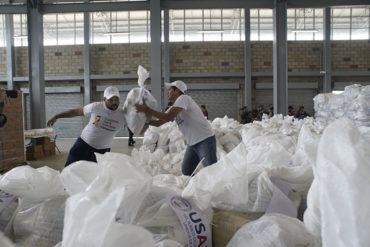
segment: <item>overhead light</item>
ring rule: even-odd
[[[125,35],[129,34],[129,32],[107,32],[103,34],[106,36],[116,36]]]
[[[201,30],[197,32],[200,33],[222,33],[225,31],[223,30],[219,30],[221,29],[215,30],[217,29],[213,29],[211,30]]]
[[[314,29],[293,29],[295,30],[291,30],[291,32],[298,33],[314,33],[318,31]]]
[[[26,35],[18,35],[20,36],[15,36],[12,38],[17,39],[24,39],[29,37]]]

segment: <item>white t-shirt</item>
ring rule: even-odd
[[[114,138],[117,133],[121,128],[126,126],[126,121],[123,112],[123,108],[118,108],[114,111],[107,108],[104,102],[96,102],[84,106],[83,111],[85,116],[90,119],[88,123],[83,130],[80,137],[89,145],[96,149],[102,149],[111,148]]]
[[[213,129],[208,121],[204,116],[200,108],[196,103],[190,96],[186,95],[180,95],[177,99],[172,107],[178,107],[183,109],[176,117],[176,122],[180,130],[184,136],[186,140],[188,145],[194,145],[214,135]]]

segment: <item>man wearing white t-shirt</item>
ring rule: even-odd
[[[97,102],[89,104],[81,108],[69,110],[56,115],[48,121],[47,125],[52,126],[58,118],[68,118],[78,116],[84,116],[90,119],[88,123],[83,130],[80,136],[76,141],[70,150],[65,166],[67,166],[74,162],[81,160],[84,160],[96,162],[95,152],[103,154],[110,151],[114,137],[121,128],[126,126],[126,121],[123,113],[123,109],[117,107],[120,105],[120,95],[117,88],[110,86],[105,89],[104,94],[104,102]]]
[[[167,95],[169,100],[175,103],[165,112],[158,112],[148,107],[145,102],[141,105],[136,105],[137,112],[145,112],[149,120],[153,116],[159,120],[150,120],[145,124],[147,125],[159,126],[169,121],[175,120],[187,143],[187,147],[182,165],[182,173],[189,176],[193,173],[196,167],[201,160],[204,166],[208,166],[217,162],[216,149],[216,137],[210,124],[204,116],[200,108],[192,98],[184,93],[188,89],[185,83],[179,80],[174,82],[165,84],[168,89]]]

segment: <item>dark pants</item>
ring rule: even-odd
[[[192,174],[196,168],[199,162],[203,159],[202,163],[204,166],[208,166],[213,164],[217,162],[217,158],[216,151],[217,151],[216,144],[216,140],[215,136],[212,136],[192,146],[187,146],[187,147],[182,165],[182,172],[183,174],[188,176],[192,175]]]
[[[95,152],[102,154],[103,154],[110,151],[110,148],[104,149],[96,149],[92,147],[89,145],[79,137],[74,144],[70,150],[69,153],[65,166],[66,167],[72,163],[77,161],[84,160],[88,161],[97,162],[96,157],[94,153]]]

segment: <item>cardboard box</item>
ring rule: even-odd
[[[212,231],[213,247],[223,247],[227,246],[227,245],[238,229],[248,222],[253,221],[259,218],[264,213],[250,213],[246,214],[238,212],[233,211],[219,210],[215,209],[215,212],[213,216]]]
[[[50,151],[54,149],[55,151],[55,142],[51,142],[43,144],[43,148],[44,152],[46,152]]]
[[[34,145],[30,146],[27,146],[26,151],[28,153],[36,153],[43,152],[43,146],[41,145]]]
[[[39,138],[34,138],[34,141],[36,145],[42,145],[50,142],[50,137],[37,137]]]

